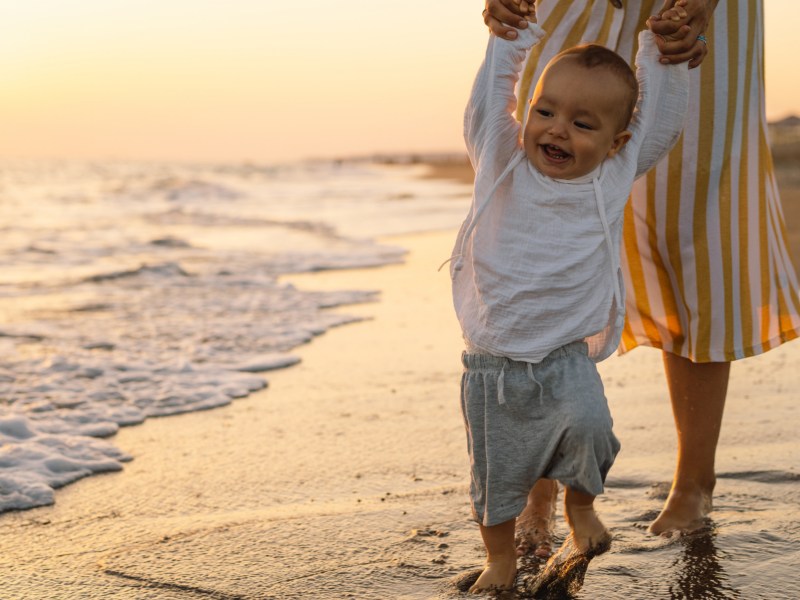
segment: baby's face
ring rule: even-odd
[[[604,160],[615,155],[630,138],[630,133],[622,129],[625,109],[625,90],[618,78],[604,69],[590,69],[578,64],[574,58],[566,56],[547,66],[535,89],[523,137],[524,147],[529,161],[544,175],[560,179],[573,179],[590,173]]]

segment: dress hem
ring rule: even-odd
[[[633,344],[625,347],[621,342],[617,349],[617,354],[621,356],[640,346],[649,347],[671,353],[696,363],[729,362],[763,354],[799,337],[800,337],[800,330],[793,328],[782,331],[776,336],[759,344],[726,352],[722,358],[717,358],[713,356],[698,357],[689,352],[677,352],[670,348],[666,348],[661,341],[645,339],[644,340],[634,339]]]

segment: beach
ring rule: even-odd
[[[450,255],[455,232],[450,226],[420,233],[380,236],[381,246],[406,249],[403,259],[352,268],[281,275],[280,280],[303,292],[354,292],[323,310],[330,315],[325,332],[290,351],[301,363],[268,373],[268,386],[218,408],[159,418],[119,430],[110,441],[131,458],[122,470],[89,477],[57,491],[55,505],[0,514],[0,596],[3,600],[93,598],[218,599],[459,598],[458,577],[481,566],[484,556],[476,525],[470,520],[465,434],[458,406],[461,336],[451,306],[449,276],[436,268]],[[622,449],[597,508],[615,538],[610,552],[593,560],[577,598],[800,598],[800,509],[796,498],[800,476],[800,445],[797,441],[800,344],[794,341],[760,357],[734,363],[717,462],[718,482],[710,529],[672,540],[650,536],[645,529],[663,503],[674,462],[674,430],[658,351],[645,348],[605,361],[600,367]],[[791,168],[781,172],[786,221],[795,256],[800,256],[800,184]],[[467,183],[470,175],[461,167],[435,165],[420,175]],[[537,565],[528,565],[523,576],[535,576]],[[558,536],[567,531],[560,518]]]

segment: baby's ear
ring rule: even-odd
[[[632,134],[629,130],[624,130],[616,134],[612,142],[612,145],[607,154],[607,158],[611,158],[617,154],[631,138]]]

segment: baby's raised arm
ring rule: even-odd
[[[672,147],[682,131],[689,98],[689,78],[687,64],[662,64],[660,60],[660,52],[656,42],[656,36],[650,31],[645,30],[639,33],[639,50],[637,54],[636,61],[640,92],[637,109],[630,127],[634,134],[632,147],[638,146],[637,177],[650,170]]]
[[[535,23],[535,13],[531,12],[530,17],[534,22],[519,33],[517,39],[507,40],[493,35],[489,36],[485,58],[476,77],[464,116],[464,132],[468,153],[473,165],[493,163],[500,165],[505,163],[519,146],[520,125],[514,116],[517,104],[515,89],[528,49],[544,37],[544,31]]]

